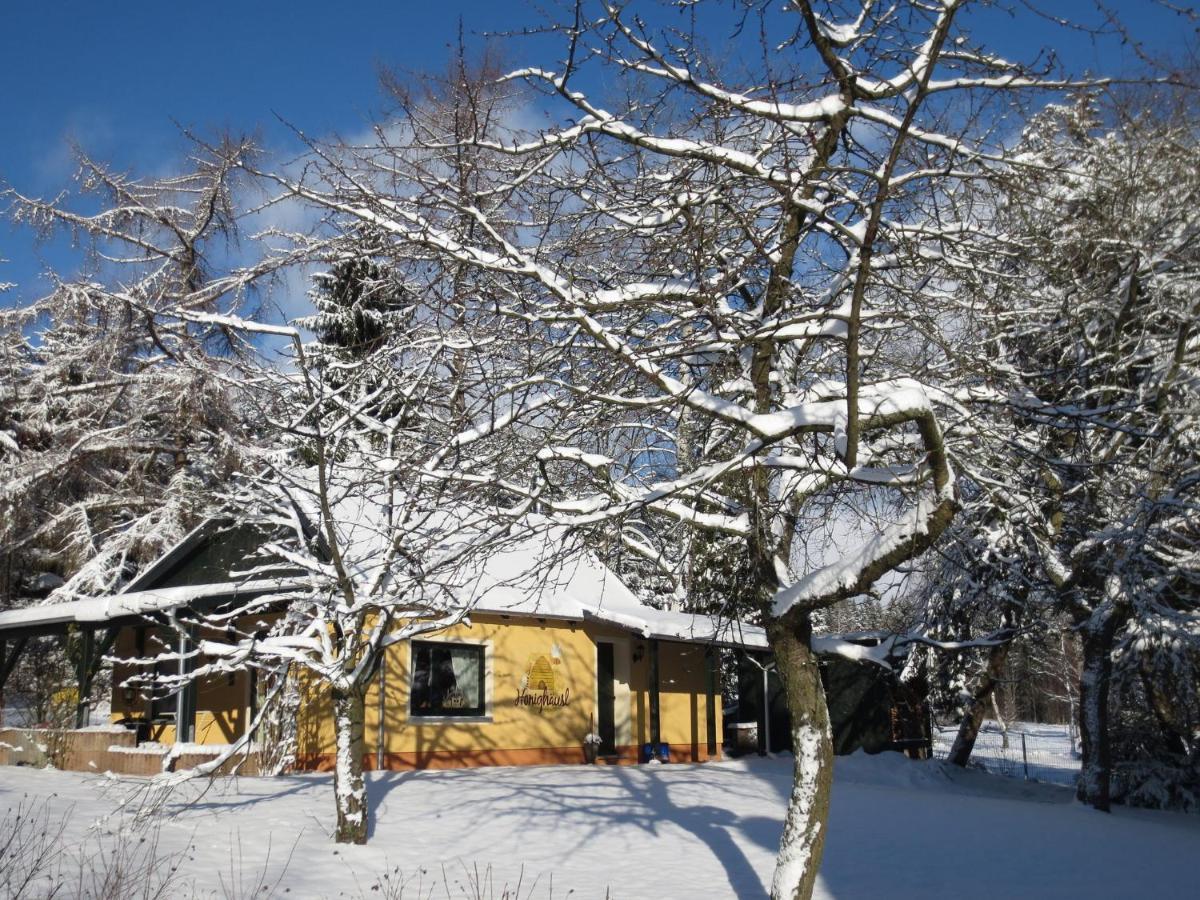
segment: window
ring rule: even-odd
[[[418,717],[445,716],[479,717],[485,715],[484,678],[485,666],[485,648],[481,645],[412,641],[412,672],[410,698],[410,715]]]
[[[179,676],[180,661],[176,659],[160,659],[154,663],[152,672],[154,680],[146,689],[150,697],[150,721],[157,723],[171,723],[175,721],[178,699],[177,692],[168,692],[163,686],[163,680]],[[178,648],[172,646],[162,635],[150,634],[146,643],[151,644],[148,652],[140,647],[138,653],[143,657],[148,655],[155,657],[176,652]]]

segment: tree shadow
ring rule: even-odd
[[[179,805],[188,809],[200,811],[230,811],[240,809],[252,809],[264,803],[271,803],[286,797],[312,791],[323,797],[328,795],[332,811],[332,775],[313,773],[294,774],[273,776],[269,779],[270,785],[280,785],[274,789],[252,794],[242,793],[239,786],[242,779],[228,776],[218,776],[213,779],[199,779],[192,783],[201,791],[197,799],[179,799]],[[214,785],[228,785],[229,789],[222,788],[218,793],[212,793]],[[255,777],[254,781],[266,783],[268,779]]]
[[[671,832],[683,831],[702,842],[724,871],[729,886],[714,886],[714,893],[731,892],[740,898],[766,898],[765,877],[769,877],[746,856],[745,844],[755,845],[774,855],[781,830],[780,817],[738,815],[712,803],[692,802],[698,782],[702,785],[701,797],[710,792],[746,793],[745,789],[730,780],[753,780],[757,792],[762,781],[771,782],[770,792],[787,793],[770,772],[705,764],[675,764],[666,766],[562,767],[525,767],[510,770],[486,769],[429,771],[405,775],[445,786],[448,796],[469,797],[476,818],[511,819],[510,831],[520,833],[550,814],[559,825],[559,834],[570,831],[570,852],[579,850],[612,828],[635,828],[649,839],[668,837]],[[404,776],[387,774],[373,779],[372,808],[376,808],[384,795],[399,786]],[[477,782],[478,789],[463,782]]]
[[[391,793],[414,778],[418,774],[414,771],[383,771],[367,777],[366,784],[368,803],[368,839],[374,838],[378,829],[380,810],[384,807],[384,802]]]

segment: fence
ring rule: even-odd
[[[1080,760],[1068,726],[1036,723],[1013,723],[1004,731],[995,721],[987,720],[982,727],[972,753],[970,764],[994,774],[1052,784],[1074,786],[1080,770]],[[956,726],[935,726],[933,736],[934,758],[945,759],[948,755],[957,732]]]

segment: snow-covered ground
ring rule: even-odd
[[[991,773],[1070,787],[1075,785],[1080,771],[1081,761],[1073,746],[1067,725],[1019,722],[1009,724],[1007,741],[997,722],[985,720],[972,752],[971,763]],[[958,727],[934,727],[934,756],[942,760],[948,755]]]
[[[3,698],[5,704],[0,707],[0,727],[26,728],[43,726],[44,723],[39,722],[33,708],[23,703],[23,698],[10,694]],[[107,725],[111,723],[110,702],[106,699],[99,702],[89,711],[89,726]]]
[[[211,895],[240,868],[244,887],[264,872],[281,897],[400,897],[371,889],[381,875],[411,879],[403,897],[566,898],[671,898],[765,897],[790,780],[789,760],[752,759],[699,766],[499,768],[371,775],[372,837],[367,847],[337,847],[329,839],[333,811],[329,776],[308,775],[220,782],[203,794],[193,785],[185,789],[195,802],[185,807],[181,793],[159,831],[157,852]],[[1122,809],[1108,816],[1077,806],[1067,789],[1006,779],[887,755],[838,759],[829,834],[818,894],[824,898],[1064,898],[1195,897],[1197,851],[1200,847],[1200,817]],[[126,817],[104,818],[128,784],[86,774],[0,768],[0,813],[21,801],[66,819],[65,848],[95,846],[122,836],[137,844]],[[478,894],[470,889],[474,870],[491,879],[492,890]],[[177,884],[170,896],[187,896]],[[443,866],[450,890],[442,890]]]

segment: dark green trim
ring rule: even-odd
[[[705,706],[707,741],[707,753],[710,758],[717,754],[717,746],[716,704],[715,699],[717,675],[716,670],[717,650],[711,647],[705,651]]]
[[[189,533],[177,544],[140,573],[125,587],[123,592],[132,592],[154,588],[162,585],[166,578],[214,535],[231,524],[231,520],[217,518],[207,520]]]
[[[256,667],[252,666],[247,666],[246,671],[248,678],[248,686],[249,694],[248,713],[249,719],[247,723],[247,728],[258,717],[258,699],[257,695],[258,685],[258,672]]]
[[[657,756],[661,739],[660,722],[660,685],[659,662],[659,643],[657,639],[650,639],[648,643],[649,665],[649,714],[650,742],[652,746],[652,753]]]

